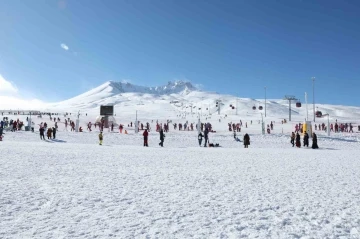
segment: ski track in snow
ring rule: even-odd
[[[241,143],[236,143],[228,133],[210,134],[210,140],[221,144],[224,148],[197,148],[196,132],[171,132],[166,135],[164,149],[158,146],[158,133],[151,132],[148,148],[142,147],[142,136],[132,134],[126,135],[104,132],[104,146],[97,145],[97,132],[79,134],[61,131],[57,133],[59,140],[40,141],[37,133],[24,132],[6,133],[5,140],[1,142],[0,173],[0,238],[360,238],[360,177],[359,144],[354,137],[340,135],[329,138],[319,135],[319,150],[291,148],[289,142],[289,137],[279,134],[262,136],[257,134],[251,135],[250,149],[244,149]]]

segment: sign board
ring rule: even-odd
[[[105,116],[112,116],[114,113],[114,106],[112,105],[110,106],[100,106],[100,115]]]

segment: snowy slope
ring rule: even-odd
[[[45,109],[55,112],[78,112],[87,113],[95,115],[99,114],[99,109],[100,105],[114,105],[116,113],[126,118],[133,117],[136,111],[145,118],[163,118],[172,119],[178,116],[192,113],[204,117],[208,117],[211,113],[215,118],[217,113],[216,103],[217,99],[222,101],[221,112],[220,116],[223,117],[226,115],[231,119],[237,120],[241,118],[257,119],[261,118],[261,114],[266,109],[258,110],[259,105],[265,108],[264,99],[258,99],[240,98],[230,95],[223,95],[210,92],[200,91],[189,82],[178,81],[176,82],[170,82],[166,85],[158,87],[150,87],[138,86],[125,82],[115,82],[109,81],[94,89],[68,100],[62,102],[46,105]],[[316,110],[320,110],[324,114],[330,114],[330,120],[356,120],[360,119],[360,108],[337,105],[316,104]],[[286,100],[278,99],[269,99],[266,104],[267,112],[267,117],[274,119],[287,119],[289,114],[288,103]],[[306,108],[304,103],[301,108],[296,108],[293,101],[292,108],[292,119],[303,122],[306,117]],[[313,116],[312,105],[309,105],[308,115],[311,120]],[[255,111],[251,108],[254,106],[258,108]],[[235,109],[230,108],[231,104]]]

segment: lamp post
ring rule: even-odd
[[[315,123],[315,104],[314,91],[314,87],[315,77],[312,77],[312,79],[313,85],[312,83],[313,89],[313,116],[314,118],[313,119]]]

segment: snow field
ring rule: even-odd
[[[151,132],[148,149],[142,146],[142,137],[138,135],[124,135],[104,132],[104,146],[97,145],[97,132],[81,133],[59,131],[58,140],[40,141],[37,133],[24,132],[6,133],[5,140],[1,142],[0,173],[0,238],[7,238],[360,238],[360,194],[358,188],[360,181],[359,143],[355,139],[319,137],[319,150],[291,148],[288,137],[279,134],[267,136],[253,134],[250,149],[244,149],[242,144],[234,142],[230,134],[222,132],[210,136],[226,148],[201,148],[197,146],[196,132],[171,132],[166,135],[164,149],[158,146],[158,133]]]

